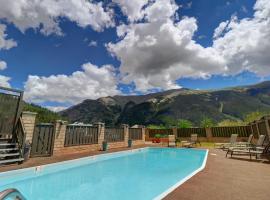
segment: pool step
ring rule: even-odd
[[[25,159],[21,158],[18,158],[14,159],[10,159],[0,160],[0,165],[3,164],[13,163],[17,162],[21,162]]]

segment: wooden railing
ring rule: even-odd
[[[15,137],[15,142],[19,143],[18,144],[19,152],[20,152],[20,156],[23,157],[24,152],[24,148],[26,135],[26,131],[25,131],[21,117],[20,117],[16,125],[14,133]]]
[[[92,144],[97,144],[98,142],[98,127],[95,127],[87,125],[69,125],[66,127],[65,140],[64,147],[71,146],[85,145]]]
[[[124,141],[124,128],[116,128],[106,127],[105,129],[105,133],[104,137],[105,141],[110,142],[119,142]]]
[[[142,129],[140,128],[129,128],[129,139],[134,140],[142,140]]]

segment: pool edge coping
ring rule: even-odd
[[[187,176],[179,181],[175,184],[169,188],[168,189],[152,199],[155,200],[162,200],[164,198],[176,189],[183,184],[188,180],[190,179],[205,168],[208,156],[209,149],[205,149],[206,153],[202,164],[201,167],[200,167],[196,170],[191,173]]]

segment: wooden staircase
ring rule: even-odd
[[[4,140],[0,141],[0,166],[6,164],[19,163],[23,162],[24,159],[22,158],[19,147],[17,143],[13,143],[9,140]]]

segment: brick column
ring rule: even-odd
[[[174,134],[176,139],[177,137],[177,127],[173,127],[172,129],[173,133],[173,136]]]
[[[53,152],[58,151],[64,148],[65,136],[67,123],[66,121],[58,120],[55,123],[55,130],[54,145]]]
[[[207,143],[208,142],[212,142],[213,141],[212,130],[211,128],[205,128],[206,134]]]
[[[146,128],[144,126],[142,129],[142,138],[143,144],[145,144],[146,130]]]
[[[269,125],[268,120],[270,120],[270,118],[266,116],[267,117],[264,117],[265,124],[267,132],[266,141],[267,142],[269,142],[270,140],[270,129]]]
[[[31,143],[32,143],[32,140],[34,132],[36,117],[37,113],[31,112],[23,112],[22,115],[22,121],[24,128],[26,132],[26,138],[25,140]]]
[[[101,150],[102,148],[102,144],[104,140],[105,136],[105,123],[99,122],[95,124],[98,128],[98,144],[100,148]]]
[[[129,125],[127,124],[122,124],[122,126],[124,129],[124,141],[125,145],[128,145],[129,133]]]

